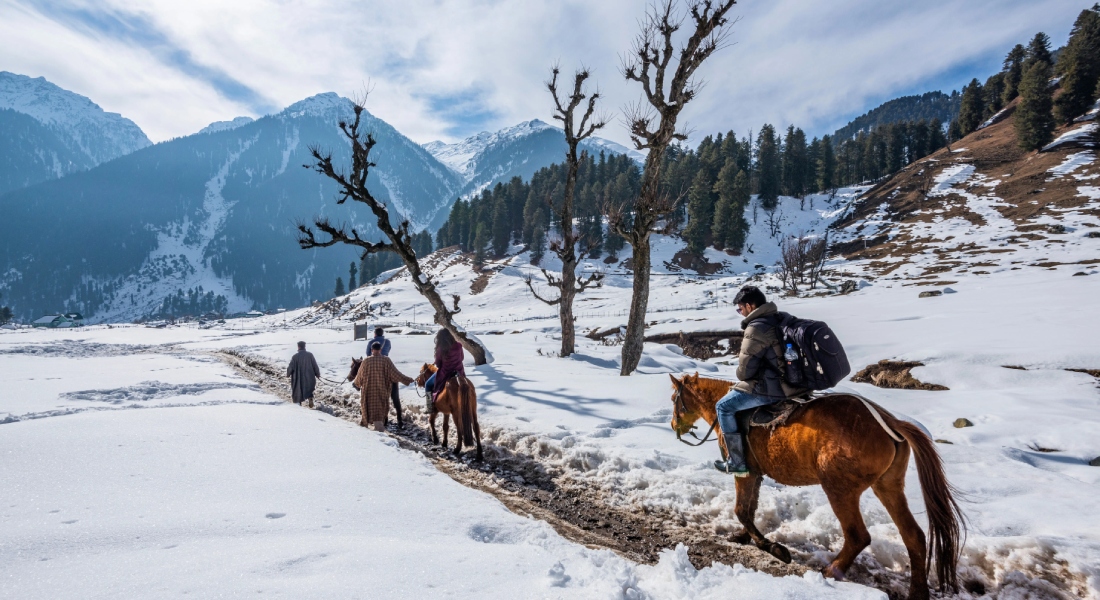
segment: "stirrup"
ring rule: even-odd
[[[728,461],[718,460],[714,460],[714,467],[719,471],[727,474],[731,474],[737,477],[749,476],[750,472],[746,466],[739,469],[732,468]]]

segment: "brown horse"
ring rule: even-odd
[[[351,360],[351,368],[346,380],[353,383],[353,387],[358,391],[359,387],[354,385],[354,381],[357,375],[361,365],[363,358],[354,358],[354,356]]]
[[[477,407],[476,392],[471,382],[461,374],[448,379],[443,388],[438,394],[429,415],[429,420],[433,442],[439,443],[435,422],[437,414],[443,413],[443,446],[447,447],[449,432],[449,418],[453,417],[455,423],[457,443],[454,452],[459,454],[464,444],[468,447],[476,445],[476,460],[481,461],[483,457],[480,428],[477,418]],[[415,381],[417,386],[423,387],[427,381],[438,369],[434,365],[425,363]]]
[[[934,566],[940,589],[958,590],[956,569],[961,547],[962,514],[945,477],[942,462],[931,439],[917,426],[896,418],[882,408],[872,405],[885,423],[905,441],[897,442],[881,427],[862,400],[854,395],[837,394],[818,399],[795,410],[784,423],[775,427],[753,427],[748,430],[746,457],[751,473],[736,480],[736,516],[745,529],[732,541],[754,544],[787,563],[791,560],[788,549],[766,539],[753,523],[762,479],[765,474],[781,484],[794,486],[821,485],[841,525],[846,540],[840,552],[823,572],[839,580],[871,539],[860,512],[859,499],[869,486],[882,503],[901,533],[911,564],[909,600],[929,599],[928,573]],[[712,425],[717,423],[716,402],[731,389],[729,381],[698,377],[698,373],[678,379],[671,376],[674,385],[672,427],[679,437],[690,432],[699,418]],[[903,490],[910,452],[914,455],[929,522],[928,550],[924,534],[911,513]],[[725,455],[725,446],[719,431],[720,444]]]

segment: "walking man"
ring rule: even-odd
[[[296,404],[301,405],[303,401],[308,400],[308,407],[313,408],[313,397],[317,379],[321,374],[317,363],[313,355],[305,350],[306,345],[304,341],[299,341],[297,345],[298,351],[291,360],[287,370],[287,375],[291,380],[292,399]]]
[[[744,458],[744,439],[738,428],[736,412],[776,402],[803,394],[807,390],[790,387],[783,379],[783,349],[780,344],[777,319],[777,308],[774,302],[767,302],[764,293],[755,286],[744,286],[734,298],[738,314],[743,315],[742,326],[744,333],[739,354],[737,373],[738,381],[730,392],[717,402],[716,409],[727,452],[727,459],[715,461],[715,467],[721,471],[740,476],[747,475],[749,471]]]
[[[392,388],[396,387],[397,383],[407,384],[412,383],[413,379],[401,373],[388,357],[381,355],[382,343],[377,341],[371,341],[371,355],[364,359],[355,378],[354,384],[361,389],[361,409],[362,417],[360,425],[365,427],[371,424],[376,431],[384,431],[384,421],[389,409],[388,397]]]
[[[370,348],[377,342],[381,342],[381,355],[388,358],[391,348],[391,341],[384,336],[384,331],[382,327],[376,327],[374,331],[374,337],[368,345],[368,355],[370,352]],[[402,410],[398,388],[398,384],[394,382],[391,388],[390,395],[397,417],[397,425],[399,429],[403,427],[403,421]]]

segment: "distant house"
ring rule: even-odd
[[[74,323],[65,315],[59,314],[57,315],[46,315],[32,322],[32,326],[36,328],[66,328],[73,327]]]
[[[253,310],[246,313],[245,312],[245,316],[251,318],[260,317],[264,316],[264,313],[260,311],[256,310]]]
[[[80,327],[84,325],[84,320],[83,316],[79,313],[66,313],[64,316],[72,322],[72,327]]]

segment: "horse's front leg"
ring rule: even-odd
[[[744,544],[750,541],[779,560],[785,563],[791,563],[791,556],[788,549],[778,543],[768,540],[755,525],[754,519],[758,504],[759,492],[762,482],[762,476],[755,474],[736,478],[736,497],[735,514],[744,528],[743,532],[733,537],[732,541]]]
[[[450,415],[449,413],[443,413],[443,447],[446,448],[448,444],[449,437]]]

